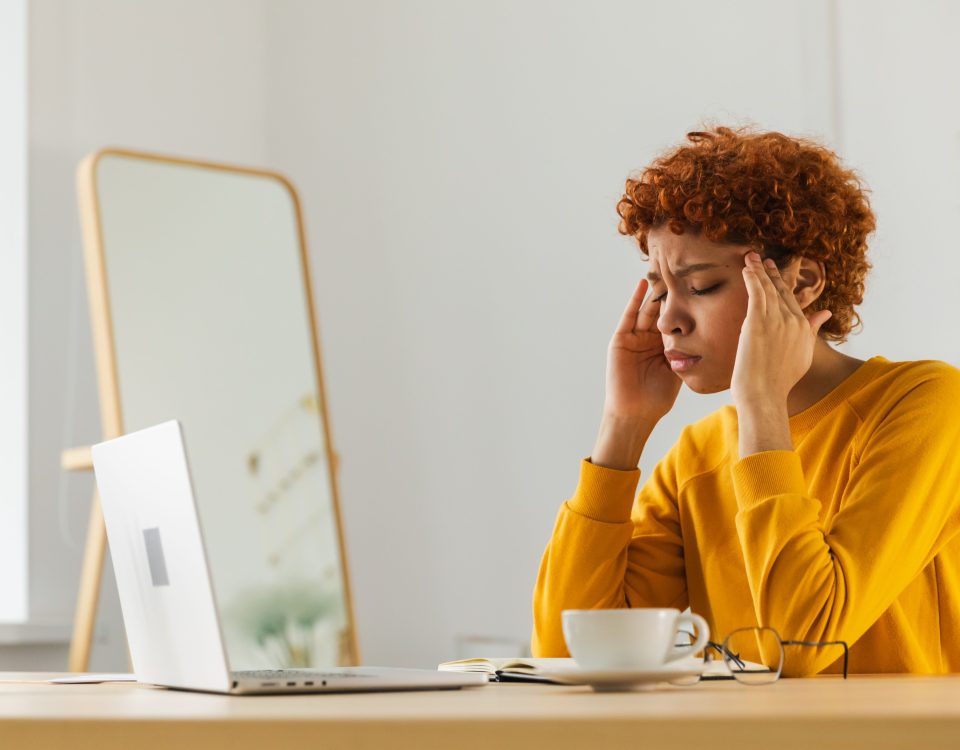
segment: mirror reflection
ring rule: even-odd
[[[104,153],[96,163],[96,185],[123,431],[134,431],[175,417],[182,422],[231,667],[237,669],[354,664],[355,652],[324,404],[297,204],[291,188],[278,176],[122,153]]]

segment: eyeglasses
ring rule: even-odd
[[[815,642],[809,641],[783,640],[774,628],[765,626],[736,629],[726,636],[721,645],[709,640],[703,654],[705,664],[719,654],[730,674],[706,674],[680,678],[671,682],[684,685],[693,684],[702,679],[735,679],[740,683],[754,685],[774,683],[779,678],[786,662],[791,661],[797,657],[788,657],[795,647],[842,647],[843,657],[843,678],[848,679],[848,644],[843,641]]]

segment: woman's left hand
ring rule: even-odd
[[[833,315],[828,309],[806,315],[785,283],[773,261],[762,262],[758,253],[750,252],[745,257],[745,267],[742,271],[748,292],[748,309],[741,331],[731,383],[732,395],[737,406],[786,406],[788,394],[810,368],[819,329]]]

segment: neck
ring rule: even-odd
[[[864,361],[844,354],[834,349],[823,339],[817,338],[812,362],[808,371],[792,389],[787,399],[788,415],[792,416],[808,408],[819,401],[857,369]]]

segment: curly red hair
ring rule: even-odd
[[[837,154],[816,142],[775,132],[754,132],[748,129],[719,126],[686,134],[687,142],[659,156],[635,179],[627,179],[625,192],[617,205],[620,234],[635,236],[644,255],[649,255],[647,241],[649,230],[666,224],[674,234],[701,232],[711,241],[750,245],[782,267],[797,256],[823,261],[826,287],[806,311],[832,310],[832,317],[819,329],[822,338],[842,342],[861,321],[853,306],[862,303],[865,277],[872,266],[866,259],[867,236],[875,230],[876,220],[867,200],[867,191],[854,171],[843,167]]]

